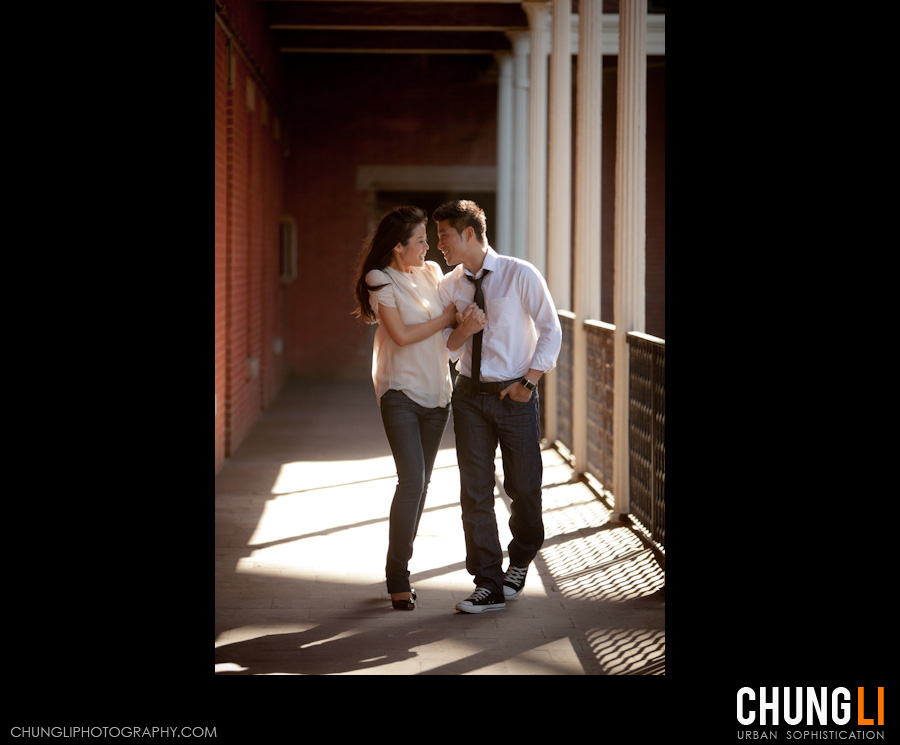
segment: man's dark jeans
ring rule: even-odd
[[[413,544],[423,510],[434,463],[449,416],[449,405],[442,408],[424,408],[399,391],[393,389],[385,393],[380,402],[381,416],[397,469],[398,481],[390,511],[389,544],[386,563],[387,591],[392,594],[410,591],[408,564],[413,552]]]
[[[543,543],[544,529],[542,518],[542,466],[540,440],[538,390],[534,389],[530,402],[520,403],[507,396],[502,401],[497,393],[473,393],[458,381],[452,397],[452,403],[461,488],[460,498],[467,553],[466,568],[473,577],[476,586],[502,593],[502,553],[494,508],[495,452],[499,442],[503,462],[504,488],[511,501],[510,529],[513,537],[508,547],[510,565],[528,567]]]

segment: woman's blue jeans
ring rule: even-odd
[[[380,402],[381,416],[397,469],[398,482],[390,509],[389,543],[386,564],[387,592],[392,593],[410,592],[408,563],[413,553],[413,544],[423,510],[433,467],[448,420],[450,411],[449,405],[441,408],[424,408],[399,391],[393,389],[385,393]]]
[[[466,545],[466,569],[473,576],[476,587],[484,587],[494,592],[502,592],[502,553],[495,513],[495,452],[499,442],[503,463],[504,489],[511,501],[509,526],[512,536],[508,549],[510,565],[526,568],[535,557],[544,540],[542,509],[542,479],[543,471],[540,442],[539,401],[537,388],[528,402],[520,403],[507,396],[501,400],[498,394],[473,393],[458,383],[453,392],[452,403],[461,488],[460,500]]]

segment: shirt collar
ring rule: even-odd
[[[487,249],[481,270],[473,277],[476,279],[483,274],[485,270],[492,271],[495,269],[499,256],[493,248],[488,244]],[[464,267],[463,270],[466,275],[473,276]]]

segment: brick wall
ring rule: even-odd
[[[263,410],[279,392],[287,372],[283,353],[275,343],[285,335],[285,290],[279,281],[279,223],[283,209],[284,180],[283,135],[280,116],[265,94],[254,69],[242,56],[234,53],[231,67],[232,83],[229,87],[228,43],[235,44],[216,21],[215,40],[215,276],[215,469],[218,474],[227,457],[236,451]],[[242,28],[238,36],[242,40],[252,36],[252,29]]]
[[[225,34],[217,24],[215,30],[215,159],[214,175],[215,187],[215,453],[216,473],[220,470],[225,458],[226,336],[226,238],[227,234],[226,217],[226,177],[227,161],[226,84],[227,78],[225,41]]]

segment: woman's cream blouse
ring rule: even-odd
[[[444,407],[449,404],[452,390],[449,368],[449,358],[442,334],[438,332],[421,341],[400,347],[393,341],[380,321],[379,307],[384,306],[397,308],[402,322],[408,326],[427,321],[439,316],[443,310],[439,294],[439,284],[443,274],[436,262],[425,262],[424,267],[412,267],[412,273],[401,272],[389,267],[368,272],[365,279],[368,286],[386,285],[378,290],[369,292],[370,304],[379,321],[374,340],[372,374],[375,391],[379,404],[382,396],[390,389],[400,390],[417,403],[426,408]]]

